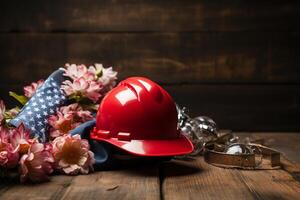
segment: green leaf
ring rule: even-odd
[[[103,73],[103,70],[102,70],[98,72],[97,73],[96,75],[98,79],[102,77]]]
[[[82,97],[81,93],[75,93],[73,94],[72,94],[69,96],[68,97],[69,100],[72,100],[76,102],[77,104],[82,98]]]
[[[94,112],[98,110],[98,105],[99,107],[98,103],[93,103],[93,101],[86,97],[81,94],[83,93],[76,93],[69,95],[68,98],[70,100],[73,102],[77,103],[85,109],[90,111]]]
[[[23,105],[24,105],[28,102],[28,98],[26,96],[22,95],[18,95],[17,93],[13,92],[10,91],[9,94],[10,96],[17,100],[17,101]]]
[[[97,111],[99,107],[99,105],[97,104],[85,104],[87,105],[82,104],[81,105],[84,109],[89,110],[93,112]]]
[[[14,108],[9,110],[4,113],[4,118],[7,120],[13,119],[20,111],[20,108],[17,106],[15,107]],[[14,109],[16,113],[11,112],[13,111]]]

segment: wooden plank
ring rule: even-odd
[[[299,41],[300,34],[298,32],[292,33],[261,33],[257,32],[229,33],[193,33],[132,33],[66,34],[0,34],[0,46],[3,50],[0,55],[0,74],[6,74],[1,79],[1,83],[8,83],[12,84],[29,82],[46,76],[58,67],[63,66],[66,62],[92,64],[96,62],[102,62],[107,66],[114,65],[119,72],[120,79],[130,76],[138,75],[151,77],[155,81],[163,83],[231,83],[299,83],[300,78],[299,57],[300,48]]]
[[[255,139],[263,139],[265,145],[276,149],[281,152],[284,157],[291,161],[295,163],[299,163],[300,165],[300,159],[299,155],[300,149],[300,134],[296,132],[293,133],[289,132],[275,132],[270,133],[262,132],[238,132],[240,133],[236,133],[239,137],[243,139],[243,138],[247,137]]]
[[[275,132],[270,133],[256,132],[241,132],[239,133],[235,133],[242,139],[248,137],[252,139],[263,139],[263,141],[265,145],[273,148],[281,152],[281,157],[280,162],[281,160],[282,169],[289,173],[296,180],[300,181],[300,161],[299,157],[300,147],[299,148],[300,135],[299,133],[283,132]]]
[[[237,85],[233,84],[200,84],[196,85],[165,85],[164,87],[171,95],[176,102],[180,105],[188,108],[192,117],[203,115],[209,116],[214,119],[220,128],[225,129],[229,129],[237,131],[296,131],[300,130],[299,117],[300,119],[300,85],[278,85],[260,84],[256,85],[248,84]],[[22,86],[18,85],[0,85],[1,90],[0,97],[11,107],[18,103],[8,96],[8,91],[13,91],[22,92]]]
[[[247,170],[225,169],[212,166],[204,162],[203,157],[198,157],[193,161],[173,161],[163,164],[162,168],[163,172],[162,175],[164,179],[162,187],[162,192],[164,199],[236,199],[298,199],[300,192],[300,183],[294,178],[298,178],[300,166],[292,163],[289,163],[288,169],[272,170]],[[251,133],[238,133],[237,135],[242,137],[249,136],[253,138],[264,138],[267,142],[266,144],[281,151],[289,157],[290,155],[293,160],[300,151],[298,143],[299,144],[300,135],[296,133]],[[293,168],[294,171],[289,170]],[[292,151],[297,151],[293,153]]]
[[[83,176],[76,176],[72,183],[63,196],[62,199],[70,199],[74,200],[87,199],[127,199],[142,199],[153,200],[160,199],[160,196],[158,170],[154,165],[152,169],[144,167],[137,168],[130,170],[122,170],[112,171],[98,172],[91,175]]]
[[[166,86],[167,91],[172,95],[174,100],[181,106],[185,106],[189,109],[191,116],[198,116],[202,115],[209,116],[214,119],[220,128],[225,129],[248,131],[255,131],[259,130],[264,131],[296,131],[300,128],[298,119],[300,118],[300,110],[299,106],[300,96],[300,90],[299,85],[249,85],[245,84],[241,85],[221,84],[200,84],[198,85],[188,85]]]
[[[239,133],[236,133],[241,139],[247,137],[254,139],[263,139],[265,145],[273,148],[281,152],[282,158],[281,156],[282,170],[276,170],[248,171],[246,170],[240,171],[241,175],[240,177],[242,181],[244,181],[251,191],[255,191],[257,197],[265,199],[264,195],[269,194],[265,197],[268,199],[293,199],[295,198],[294,194],[295,192],[299,193],[300,189],[299,180],[300,176],[300,162],[299,158],[300,146],[299,148],[300,135],[299,133],[283,132],[275,132],[270,133],[258,132],[243,132]],[[269,182],[267,188],[266,186],[266,182]],[[253,177],[257,177],[255,181],[254,181]],[[281,172],[284,170],[286,173]],[[299,182],[295,182],[296,179]]]
[[[202,157],[198,157],[195,161],[174,161],[164,164],[163,169],[163,175],[164,179],[162,189],[163,198],[167,200],[170,199],[227,199],[272,199],[276,198],[285,199],[298,199],[300,192],[300,182],[298,182],[288,173],[282,170],[256,170],[258,171],[245,170],[225,169],[212,166],[204,162]]]
[[[206,69],[210,66],[214,66],[213,55],[213,47],[208,46],[208,41],[212,41],[207,33],[194,35],[176,34],[114,34],[108,33],[106,34],[12,34],[8,34],[0,35],[0,48],[9,49],[0,55],[0,60],[3,67],[0,68],[0,74],[6,74],[2,81],[3,82],[17,83],[24,82],[30,78],[32,80],[45,76],[58,67],[63,66],[66,62],[92,64],[95,62],[102,62],[107,66],[111,65],[115,66],[119,73],[121,79],[128,76],[139,75],[149,76],[158,81],[171,82],[178,81],[178,75],[183,74],[182,81],[192,78],[194,80],[199,77],[195,75],[201,75],[201,69]],[[201,55],[197,50],[206,49]],[[195,60],[197,60],[195,67],[192,67]]]
[[[212,166],[205,163],[202,157],[199,157],[194,160],[185,161],[181,160],[174,160],[162,163],[158,170],[157,165],[147,166],[125,167],[120,170],[97,172],[90,175],[71,177],[73,176],[53,176],[51,182],[34,185],[18,185],[10,186],[5,189],[1,189],[0,198],[3,199],[86,199],[121,199],[153,199],[157,199],[161,198],[166,199],[227,199],[298,199],[300,192],[300,182],[297,182],[290,174],[283,170],[243,170],[225,169]],[[295,134],[286,133],[278,134],[270,133],[266,134],[254,133],[253,136],[260,136],[271,142],[268,138],[275,138],[273,142],[283,138],[282,143],[293,148],[296,142],[291,141],[300,137]],[[160,180],[161,182],[161,195],[159,184]],[[286,134],[285,140],[282,134]],[[293,145],[288,144],[292,142]],[[252,133],[246,133],[245,135]]]
[[[0,199],[14,200],[23,199],[41,199],[45,200],[64,199],[100,199],[140,199],[155,200],[160,198],[160,195],[158,169],[154,164],[151,168],[143,166],[138,169],[136,168],[117,170],[97,172],[88,175],[70,176],[66,176],[60,175],[51,177],[50,182],[39,184],[11,184],[1,190]]]
[[[253,194],[256,196],[256,199],[298,199],[300,194],[300,182],[296,181],[289,173],[283,170],[261,170],[253,171],[241,170],[238,171],[239,177]]]
[[[213,167],[204,162],[203,157],[199,157],[194,160],[184,161],[173,161],[166,163],[162,166],[162,176],[164,180],[162,183],[162,191],[163,199],[167,200],[170,199],[174,200],[185,199],[223,199],[254,199],[251,193],[238,177],[234,174],[234,170],[231,170]]]
[[[296,33],[263,32],[255,34],[256,33],[248,33],[232,32],[230,33],[216,33],[216,57],[215,59],[216,63],[214,76],[230,82],[240,81],[239,82],[245,81],[250,82],[298,82],[299,77],[300,73],[298,59],[300,55],[299,47],[300,41]]]
[[[73,177],[60,175],[61,176],[55,176],[51,177],[51,181],[49,182],[38,184],[12,184],[5,188],[5,190],[0,192],[0,199],[12,200],[25,199],[39,199],[43,200],[52,199],[61,199],[62,196],[67,188],[68,188],[72,181]]]
[[[104,0],[100,1],[92,0],[87,0],[83,2],[79,0],[59,1],[40,1],[22,2],[13,0],[11,1],[1,1],[0,7],[1,9],[1,24],[0,31],[4,32],[15,31],[26,31],[30,32],[35,31],[78,31],[82,32],[117,31],[220,31],[268,30],[299,30],[298,22],[299,14],[299,2],[295,1],[246,1],[238,0],[233,2],[221,1],[216,2],[205,0],[200,1],[196,0],[187,0],[183,1],[177,0],[172,1],[146,0]]]

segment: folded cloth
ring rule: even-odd
[[[63,75],[64,71],[60,69],[50,75],[40,88],[38,88],[36,92],[23,107],[18,115],[13,119],[9,123],[14,126],[19,126],[22,122],[26,128],[31,130],[31,137],[38,138],[39,141],[45,143],[48,139],[48,128],[49,130],[48,119],[49,115],[55,114],[57,109],[61,106],[66,105],[67,99],[64,93],[61,89],[61,85],[65,78]]]
[[[93,119],[82,124],[76,128],[71,131],[70,132],[71,135],[76,135],[76,134],[80,135],[82,139],[84,139],[88,140],[90,145],[90,149],[94,154],[95,162],[96,160],[95,165],[100,166],[98,165],[103,165],[109,163],[110,153],[110,146],[107,144],[99,142],[94,140],[90,140],[90,138],[89,136],[92,129],[95,125],[97,120]]]

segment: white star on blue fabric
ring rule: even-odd
[[[29,100],[25,105],[16,118],[12,119],[10,122],[12,125],[17,126],[22,123],[29,129],[31,129],[31,135],[38,138],[41,142],[45,142],[47,140],[49,127],[48,121],[49,115],[55,114],[56,110],[61,106],[65,104],[66,98],[64,92],[60,88],[61,83],[66,79],[63,76],[63,70],[57,70],[51,75]]]

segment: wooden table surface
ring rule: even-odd
[[[174,160],[147,167],[143,166],[138,166],[120,170],[96,172],[90,175],[70,176],[65,176],[61,175],[52,177],[50,182],[35,185],[5,184],[0,184],[0,199],[111,199],[208,199],[300,199],[300,133],[237,133],[241,137],[245,137],[250,135],[254,138],[264,138],[266,141],[266,145],[277,149],[283,153],[281,160],[283,168],[279,170],[248,170],[224,169],[212,166],[204,162],[202,157],[198,157],[194,160],[186,161]]]

